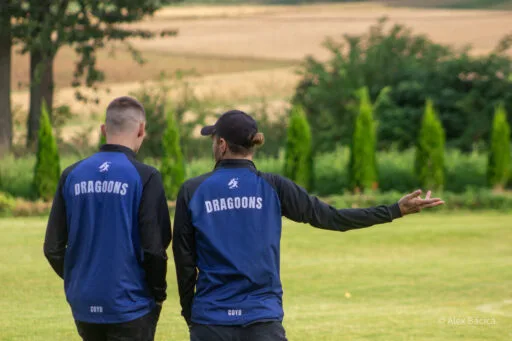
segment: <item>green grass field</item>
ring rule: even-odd
[[[282,243],[282,278],[285,290],[285,325],[290,341],[351,340],[512,340],[512,216],[495,213],[475,214],[471,213],[437,214],[430,213],[406,218],[388,225],[343,234],[313,229],[305,225],[285,222]],[[38,218],[26,219],[0,219],[0,340],[78,340],[71,314],[64,297],[62,282],[52,271],[42,254],[45,220]],[[158,329],[157,340],[187,341],[187,329],[180,316],[173,265],[169,263],[169,298],[164,307]]]

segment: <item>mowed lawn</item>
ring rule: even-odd
[[[495,213],[437,213],[404,218],[391,224],[347,233],[340,233],[318,230],[305,225],[285,221],[282,242],[282,278],[285,290],[285,325],[290,341],[343,340],[512,340],[512,216]],[[64,297],[62,282],[53,272],[41,253],[46,219],[35,218],[0,219],[0,340],[78,340],[72,318]],[[187,340],[187,329],[179,314],[178,298],[172,261],[169,265],[169,298],[165,305],[158,329],[157,340]]]

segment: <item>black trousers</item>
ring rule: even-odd
[[[156,328],[161,310],[161,306],[157,305],[155,309],[150,313],[135,320],[123,323],[111,324],[97,324],[75,321],[80,336],[82,337],[83,341],[153,341],[155,336]]]
[[[284,329],[281,322],[268,322],[256,323],[246,326],[226,326],[208,325],[192,324],[190,328],[190,340],[193,341],[287,341]]]

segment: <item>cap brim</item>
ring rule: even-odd
[[[211,126],[206,126],[201,129],[201,135],[204,136],[210,136],[214,134],[215,132],[215,126],[213,125]]]

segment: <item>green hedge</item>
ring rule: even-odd
[[[0,217],[13,215],[12,214],[13,210],[15,206],[15,199],[6,193],[0,192]]]
[[[467,154],[452,150],[446,152],[445,162],[446,172],[446,185],[444,189],[448,192],[461,193],[470,188],[486,188],[486,178],[487,155],[483,153],[473,153]],[[379,178],[379,191],[388,192],[393,190],[404,193],[420,187],[413,171],[414,157],[414,150],[409,150],[404,152],[393,151],[377,153],[377,158]],[[349,152],[348,148],[340,148],[330,153],[317,155],[314,162],[315,186],[314,192],[322,196],[343,194],[348,188],[348,170]],[[0,190],[13,196],[29,199],[35,199],[35,194],[31,185],[35,160],[34,156],[16,159],[11,156],[0,160]],[[214,166],[213,158],[203,158],[186,163],[186,178],[195,177],[212,170]],[[278,158],[266,157],[257,157],[255,162],[261,171],[282,174],[284,156],[282,152]],[[77,161],[78,157],[63,157],[61,161],[62,169]],[[159,168],[160,162],[153,159],[146,159],[146,162]]]
[[[440,195],[446,203],[444,206],[432,209],[433,212],[437,211],[458,210],[489,210],[512,211],[512,194],[508,193],[494,193],[488,190],[482,189],[478,190],[469,190],[464,193],[455,193],[445,192]],[[394,191],[392,192],[371,194],[369,195],[348,195],[334,196],[323,199],[334,207],[341,208],[360,208],[381,205],[387,205],[395,203],[403,196],[403,193]]]
[[[0,177],[2,181],[0,185],[0,191],[7,193],[15,197],[19,197],[27,199],[36,199],[37,195],[35,193],[33,185],[34,170],[36,159],[34,155],[21,158],[15,158],[11,156],[6,157],[0,160]],[[62,170],[74,163],[78,161],[78,157],[74,156],[69,156],[61,158],[60,162]]]
[[[446,201],[446,205],[428,211],[432,212],[462,210],[496,210],[504,212],[512,212],[512,194],[503,193],[501,194],[482,189],[483,190],[470,190],[464,193],[442,193],[441,197]],[[404,194],[393,190],[392,192],[357,195],[352,194],[323,197],[322,199],[337,208],[361,208],[385,204],[391,204],[396,203]],[[15,216],[19,217],[38,216],[47,216],[50,211],[51,203],[40,201],[29,201],[22,199],[15,199],[10,196],[0,192],[0,217]],[[171,214],[174,214],[174,202],[169,202]]]

